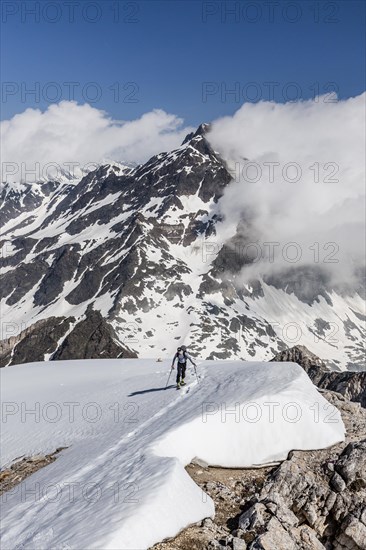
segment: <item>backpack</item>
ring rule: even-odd
[[[180,346],[180,348],[183,353],[183,356],[185,360],[186,358],[187,349],[186,346]],[[179,357],[179,353],[177,349],[177,357]]]

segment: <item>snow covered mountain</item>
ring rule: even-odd
[[[232,178],[223,159],[212,149],[206,136],[209,126],[201,125],[195,133],[188,135],[179,149],[158,154],[140,166],[105,165],[77,180],[65,178],[60,182],[40,182],[36,184],[7,184],[2,187],[1,224],[1,302],[2,330],[0,346],[0,366],[49,359],[171,356],[177,343],[186,342],[194,355],[206,359],[223,359],[268,360],[281,351],[296,344],[303,344],[335,368],[365,369],[365,305],[362,284],[351,290],[333,288],[319,266],[290,267],[278,275],[244,285],[235,277],[251,258],[233,253],[235,243],[245,243],[249,238],[239,219],[235,235],[227,235],[223,229],[220,200]]]

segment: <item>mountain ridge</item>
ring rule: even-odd
[[[232,178],[225,162],[207,140],[210,125],[203,124],[192,134],[188,134],[179,148],[155,155],[136,167],[105,165],[72,182],[43,182],[9,194],[3,189],[1,246],[3,251],[1,282],[2,340],[17,335],[43,318],[74,318],[79,322],[88,317],[87,311],[96,310],[113,330],[119,343],[138,356],[159,356],[173,353],[177,342],[186,341],[194,354],[208,359],[233,358],[266,360],[294,343],[291,330],[297,333],[299,341],[314,351],[335,368],[363,368],[364,354],[363,340],[365,335],[362,297],[358,294],[343,296],[329,286],[315,266],[289,269],[276,277],[243,283],[236,277],[252,259],[233,252],[232,242],[246,243],[252,238],[245,223],[238,221],[236,234],[228,236],[222,231],[220,201]]]

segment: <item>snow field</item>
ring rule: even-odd
[[[168,389],[164,390],[171,362],[157,363],[149,359],[129,360],[52,361],[4,368],[0,373],[2,405],[2,465],[8,465],[18,457],[52,452],[59,446],[67,447],[53,463],[35,473],[2,497],[2,548],[53,549],[107,549],[142,550],[167,537],[172,537],[188,525],[214,515],[214,503],[191,479],[183,467],[197,456],[212,465],[228,467],[262,465],[285,458],[291,449],[324,448],[344,439],[344,426],[337,409],[332,409],[300,367],[292,363],[249,363],[230,361],[205,361],[198,364],[199,385],[192,369],[188,368],[186,393],[174,390],[174,371]]]

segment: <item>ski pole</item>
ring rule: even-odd
[[[197,380],[198,385],[199,383],[199,381],[196,368],[196,366],[194,363],[194,369]]]
[[[168,378],[165,388],[166,389],[169,383],[170,378],[173,368],[172,366],[168,377]]]

